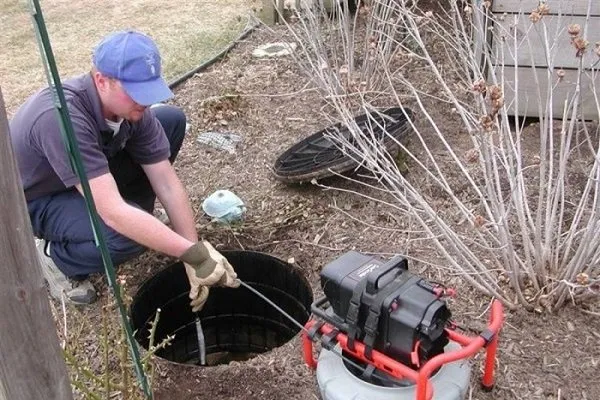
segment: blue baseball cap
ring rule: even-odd
[[[96,47],[93,54],[93,62],[97,70],[108,77],[118,79],[129,96],[140,105],[147,106],[164,101],[173,96],[172,92],[165,81],[161,76],[161,59],[158,48],[151,38],[141,33],[129,30],[117,32],[106,36]]]

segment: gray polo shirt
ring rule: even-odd
[[[170,154],[169,143],[162,127],[150,110],[146,109],[141,120],[137,122],[123,121],[117,135],[109,128],[102,114],[100,100],[90,73],[63,82],[65,96],[76,139],[88,180],[109,173],[108,159],[121,150],[127,151],[133,160],[141,165],[154,163],[168,159]],[[46,195],[66,190],[80,182],[72,168],[62,139],[59,122],[51,92],[46,88],[35,94],[21,106],[10,122],[10,134],[27,201]]]

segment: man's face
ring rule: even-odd
[[[120,81],[116,79],[107,77],[96,71],[94,78],[102,104],[103,110],[105,117],[112,119],[116,117],[125,119],[134,122],[139,121],[142,117],[144,112],[147,107],[137,103],[130,97],[122,86]]]
[[[139,121],[142,117],[146,107],[138,104],[129,96],[118,80],[110,78],[109,83],[109,93],[108,100],[112,112],[120,117],[133,122]]]

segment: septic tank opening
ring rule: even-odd
[[[196,326],[196,317],[200,318],[205,341],[206,365],[226,364],[232,361],[243,361],[282,345],[292,339],[301,330],[274,308],[246,288],[211,288],[209,297],[202,311],[193,313],[189,304],[189,285],[183,264],[176,263],[159,272],[143,284],[134,298],[131,308],[131,318],[137,341],[148,350],[150,322],[154,320],[157,308],[161,310],[160,317],[155,333],[154,346],[160,343],[169,335],[175,335],[170,345],[157,351],[156,356],[178,363],[200,365],[199,347]],[[266,254],[246,251],[223,251],[222,253],[232,264],[240,279],[259,291],[289,314],[303,326],[309,319],[312,300],[312,292],[306,279],[294,266]]]

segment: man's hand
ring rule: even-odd
[[[237,275],[231,265],[223,255],[214,249],[210,243],[204,241],[195,244],[188,249],[180,258],[186,265],[186,270],[191,288],[190,293],[191,303],[194,312],[200,310],[204,304],[208,295],[208,287],[217,285],[235,288],[239,287],[239,281],[237,281]]]
[[[231,265],[226,258],[212,247],[207,241],[195,243],[179,258],[185,263],[191,266],[195,271],[195,275],[193,278],[198,285],[205,286],[213,286],[215,285],[236,288],[240,285],[237,279],[237,275]]]
[[[191,299],[190,305],[193,312],[197,312],[201,310],[206,302],[208,298],[209,292],[209,287],[205,286],[200,286],[196,284],[192,283],[192,279],[190,279],[191,289],[189,294],[189,298]],[[194,274],[192,267],[186,264],[186,273],[189,267]]]

